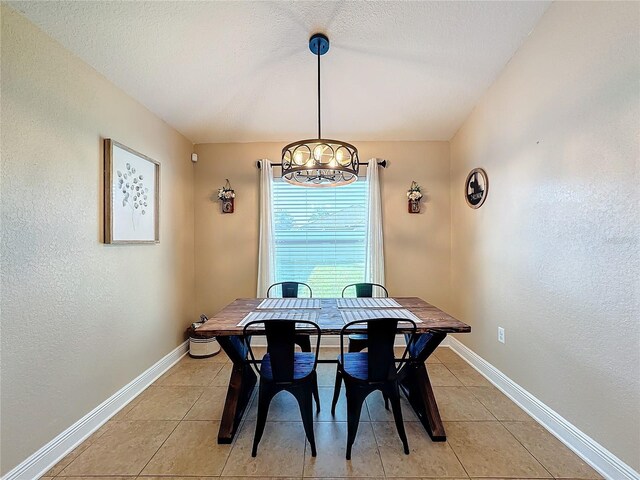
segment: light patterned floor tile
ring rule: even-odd
[[[503,425],[496,421],[494,422],[445,422],[445,428],[447,435],[447,441],[451,446],[460,460],[469,476],[486,477],[531,478],[548,478],[552,476],[543,467],[516,439]]]
[[[459,364],[452,363],[445,366],[461,381],[461,383],[466,386],[493,386],[488,380],[472,367],[467,364]]]
[[[178,424],[174,421],[118,421],[103,435],[94,442],[76,458],[62,471],[61,475],[68,476],[95,475],[138,475],[143,468]]]
[[[531,417],[494,386],[486,387],[475,387],[471,386],[467,389],[499,420],[504,421],[534,421]]]
[[[251,457],[251,453],[255,429],[255,422],[246,421],[238,433],[236,440],[223,472],[223,476],[249,476],[262,478],[272,476],[301,476],[303,468],[304,456],[305,435],[301,422],[267,422],[264,433],[258,447],[257,457]]]
[[[335,416],[331,416],[331,404],[333,399],[334,387],[319,387],[319,391],[321,407],[321,412],[317,415],[314,410],[314,420],[319,422],[332,421],[340,422],[347,421],[347,410],[346,399],[344,383],[341,388],[337,403]],[[363,406],[361,413],[360,420],[362,422],[367,422],[371,420],[366,406]]]
[[[227,393],[227,387],[204,387],[202,394],[188,412],[184,418],[186,420],[221,420]]]
[[[437,347],[434,353],[441,363],[448,365],[468,365],[466,361],[451,349],[446,347]]]
[[[208,363],[186,362],[179,362],[155,382],[153,386],[211,386],[215,377],[225,364],[223,363]]]
[[[350,462],[345,459],[346,451],[347,427],[346,422],[321,422],[314,424],[317,452],[317,457],[312,457],[308,443],[305,454],[304,477],[359,477],[374,477],[384,475],[380,457],[370,423],[360,423],[352,451],[352,456]]]
[[[219,480],[256,480],[257,477],[243,476],[240,477],[236,476],[222,476]],[[267,477],[260,477],[260,480],[301,480],[301,477],[274,477],[271,476]],[[184,480],[193,480],[191,478]],[[329,480],[328,478],[323,480]],[[166,480],[164,479],[158,479],[161,480]]]
[[[389,410],[385,410],[383,397],[380,391],[376,391],[369,395],[366,400],[366,404],[370,417],[372,421],[385,421],[394,422],[394,419],[390,404]],[[401,408],[404,422],[418,422],[419,420],[410,404],[402,394],[401,397]]]
[[[183,421],[177,427],[145,467],[142,473],[146,475],[172,475],[195,476],[216,476],[220,475],[231,450],[231,445],[221,445],[216,441],[220,422],[202,421]]]
[[[58,476],[54,479],[59,480],[134,480],[140,477],[132,476],[75,476],[71,477],[63,476]],[[55,477],[41,477],[40,480],[46,480],[50,478],[54,478]],[[195,480],[194,478],[189,480]]]
[[[226,363],[222,368],[216,375],[213,380],[210,386],[223,387],[228,387],[233,367],[233,363]]]
[[[181,420],[202,394],[204,387],[163,387],[151,386],[140,395],[139,400],[124,418],[127,420]]]
[[[335,383],[336,369],[336,365],[332,364],[318,364],[317,368],[318,382],[318,386],[323,386],[334,387]]]
[[[534,422],[504,422],[503,424],[524,446],[555,478],[587,479],[601,479],[600,475],[541,426]]]
[[[434,387],[434,393],[442,421],[488,421],[496,420],[495,418],[471,392],[465,387]]]
[[[406,422],[405,427],[410,451],[410,455],[405,455],[395,424],[391,422],[373,422],[374,431],[381,455],[385,473],[387,477],[423,476],[440,477],[466,477],[466,473],[453,451],[447,442],[433,442],[426,433],[422,424],[415,422]]]
[[[433,387],[440,386],[463,386],[462,382],[452,373],[445,365],[441,364],[428,364],[427,369],[430,381]]]

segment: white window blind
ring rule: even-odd
[[[366,248],[368,183],[363,179],[346,186],[319,188],[308,188],[291,185],[280,179],[274,179],[273,196],[275,235],[275,269],[277,282],[296,281],[309,284],[315,297],[340,297],[343,287],[349,283],[364,282]]]

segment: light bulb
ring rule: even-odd
[[[320,161],[322,157],[323,151],[323,149],[321,145],[318,145],[314,148],[313,153],[314,158],[316,161]]]
[[[342,150],[338,150],[336,154],[336,160],[341,163],[342,161],[344,156]]]
[[[301,165],[304,163],[303,160],[303,156],[301,151],[297,151],[294,156],[294,160],[296,164]]]

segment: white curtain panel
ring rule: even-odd
[[[261,159],[260,180],[260,221],[259,244],[259,254],[257,288],[257,298],[266,297],[267,290],[271,284],[275,283],[275,256],[274,235],[273,212],[273,198],[272,194],[273,178],[272,164],[269,160]]]
[[[368,204],[369,209],[368,214],[367,241],[365,276],[365,281],[385,285],[384,262],[383,236],[382,229],[382,212],[379,177],[379,169],[381,168],[378,164],[379,159],[374,158],[369,160],[367,169],[366,180],[369,183],[368,188],[369,195]]]

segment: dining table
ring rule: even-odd
[[[433,441],[446,441],[446,435],[425,363],[449,333],[467,333],[471,331],[471,327],[418,297],[389,297],[387,304],[393,304],[391,308],[371,308],[372,301],[364,300],[360,302],[334,298],[308,299],[289,299],[299,302],[295,305],[291,303],[272,303],[270,308],[264,308],[265,303],[276,299],[248,298],[236,299],[197,328],[190,331],[191,337],[202,338],[216,337],[217,341],[232,363],[232,369],[218,435],[218,443],[223,444],[231,443],[238,428],[251,398],[257,379],[248,357],[249,343],[243,334],[244,323],[251,319],[272,318],[311,318],[319,325],[322,337],[340,334],[347,321],[354,316],[376,313],[382,318],[401,311],[408,312],[416,322],[415,334],[410,338],[408,333],[412,331],[412,324],[399,320],[397,333],[405,335],[409,347],[406,359],[399,366],[398,377],[400,388],[422,424]],[[338,355],[332,360],[319,360],[319,363],[337,363]],[[259,330],[252,330],[251,337],[265,333]],[[367,333],[356,329],[348,333]]]

